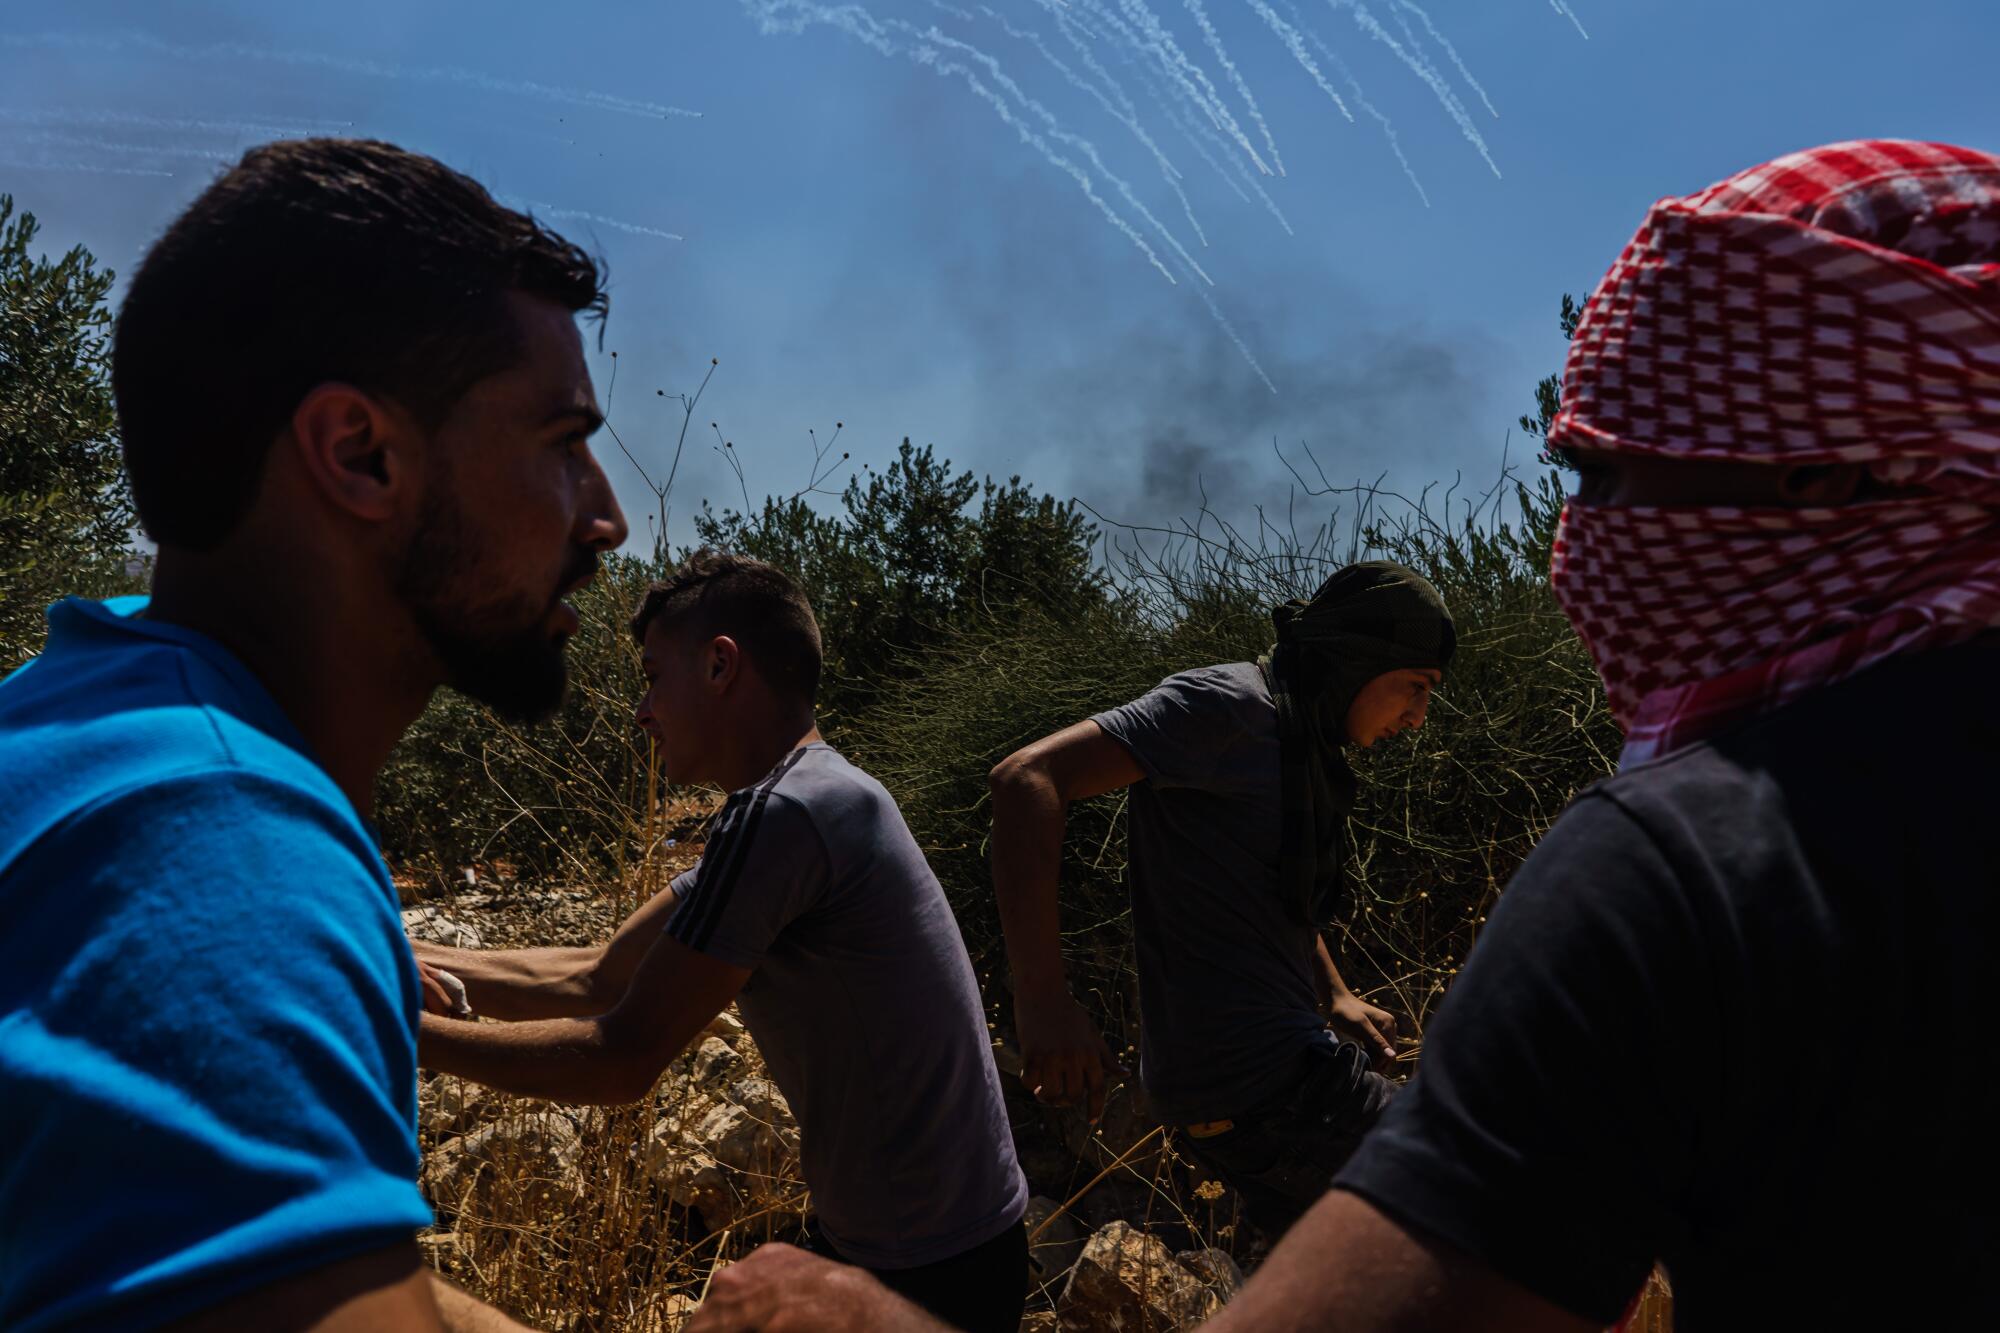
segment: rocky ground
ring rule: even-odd
[[[705,1274],[754,1241],[792,1237],[809,1203],[797,1170],[797,1125],[739,1020],[725,1011],[640,1107],[607,1111],[514,1100],[445,1076],[426,1076],[419,1093],[426,1184],[441,1221],[429,1242],[441,1268],[525,1313],[587,1301],[616,1310],[571,1319],[568,1328],[673,1330],[697,1303]],[[1024,1330],[1163,1330],[1190,1327],[1221,1306],[1242,1280],[1237,1260],[1258,1254],[1258,1238],[1235,1224],[1234,1197],[1187,1166],[1129,1089],[1117,1089],[1095,1129],[1078,1114],[1042,1108],[1019,1086],[1015,1053],[997,1036],[995,1045],[1020,1154],[1034,1197],[1028,1213],[1034,1290]],[[638,902],[587,889],[531,889],[508,882],[504,867],[480,867],[468,881],[404,885],[410,933],[471,948],[591,943],[606,937]],[[679,870],[697,859],[700,845],[692,841],[669,850]]]

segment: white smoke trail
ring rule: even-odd
[[[1039,119],[1051,137],[1083,154],[1103,177],[1111,182],[1131,209],[1164,240],[1186,266],[1207,281],[1213,281],[1180,242],[1137,196],[1128,183],[1107,166],[1092,143],[1060,127],[1058,119],[1037,100],[1026,95],[1017,82],[1002,69],[995,58],[971,45],[950,37],[933,27],[916,36],[921,39],[961,53],[986,69],[990,79],[1012,97],[1019,106]]]
[[[0,107],[0,121],[37,125],[96,126],[121,126],[169,131],[243,135],[258,137],[311,137],[331,130],[352,129],[354,122],[347,120],[304,120],[286,124],[237,119],[214,119],[164,116],[101,110],[73,110],[38,108]]]
[[[1200,285],[1191,285],[1202,300],[1217,325],[1234,344],[1242,357],[1273,397],[1278,394],[1278,389],[1251,350],[1246,340],[1241,336],[1221,309],[1213,294]]]
[[[1152,71],[1134,53],[1141,42],[1117,15],[1099,12],[1094,16],[1123,41],[1113,43],[1123,62],[1133,68],[1154,107],[1175,127],[1205,164],[1246,204],[1261,203],[1288,235],[1296,234],[1282,210],[1270,196],[1261,179],[1250,171],[1244,160],[1219,133],[1212,118],[1197,114],[1199,99],[1189,96],[1185,87],[1174,81],[1170,71]],[[1078,16],[1065,0],[1037,0],[1047,8],[1063,5],[1077,25],[1095,36],[1102,36],[1089,27],[1090,19]],[[1162,84],[1163,78],[1181,97],[1170,97]]]
[[[1183,0],[1184,5],[1199,27],[1206,43],[1220,66],[1236,88],[1254,125],[1258,128],[1277,174],[1284,175],[1285,171],[1275,140],[1249,85],[1232,59],[1210,20],[1201,0]]]
[[[660,103],[589,90],[558,87],[525,80],[508,79],[458,67],[407,67],[314,52],[271,49],[236,43],[219,43],[194,46],[171,43],[143,33],[131,32],[105,35],[65,33],[0,34],[0,46],[113,50],[136,48],[183,60],[245,60],[324,69],[336,72],[404,81],[456,84],[493,92],[652,118],[699,117],[702,113]]]
[[[210,149],[181,145],[167,145],[132,143],[111,140],[96,136],[40,130],[11,136],[15,142],[47,146],[84,149],[100,152],[146,154],[159,156],[190,158],[220,162],[235,162],[238,155]]]
[[[1172,82],[1201,109],[1218,130],[1234,141],[1265,175],[1275,174],[1256,150],[1205,72],[1187,56],[1157,17],[1141,0],[1116,0],[1122,13],[1115,16],[1104,9],[1103,0],[1072,0],[1087,5],[1090,11],[1120,27],[1134,48],[1148,54]]]
[[[1328,0],[1329,7],[1337,14],[1345,10],[1351,14],[1361,31],[1383,44],[1432,89],[1433,93],[1497,178],[1502,174],[1478,128],[1454,92],[1429,62],[1400,43],[1379,21],[1361,0]]]
[[[564,207],[543,201],[507,197],[503,201],[515,207],[525,207],[553,219],[566,219],[588,222],[610,227],[628,233],[679,242],[686,238],[681,234],[588,211]]]
[[[858,5],[830,7],[807,0],[740,0],[766,34],[801,34],[808,26],[823,25],[841,31],[889,58],[906,58],[942,77],[957,77],[1026,143],[1040,151],[1047,162],[1071,177],[1081,191],[1115,229],[1127,238],[1168,282],[1178,286],[1178,281],[1143,236],[1099,194],[1090,175],[1057,150],[1040,134],[1014,114],[1006,99],[989,87],[970,66],[944,58],[937,46],[925,41],[905,46],[890,35],[891,24],[915,31],[897,19],[886,24]]]
[[[170,171],[142,168],[122,167],[77,160],[64,160],[0,158],[0,168],[16,170],[39,170],[138,177],[171,178],[176,174]]]
[[[1181,103],[1170,103],[1162,91],[1149,82],[1148,91],[1161,111],[1180,131],[1197,153],[1246,204],[1256,200],[1262,204],[1288,236],[1296,234],[1287,217],[1265,188],[1263,182],[1210,124],[1206,123],[1192,109]],[[1213,154],[1203,142],[1214,147]]]
[[[1357,106],[1378,124],[1400,166],[1426,208],[1432,206],[1428,193],[1400,144],[1400,137],[1389,118],[1367,98],[1357,79],[1345,62],[1305,20],[1294,0],[1281,0],[1308,41],[1325,61],[1334,68],[1348,86]]]
[[[1433,39],[1441,46],[1467,84],[1476,92],[1489,112],[1497,119],[1499,114],[1486,91],[1470,70],[1453,44],[1440,32],[1427,12],[1410,0],[1392,0],[1400,9],[1415,14]]]
[[[1300,33],[1276,14],[1264,0],[1246,0],[1286,46],[1300,65],[1350,122],[1354,121],[1354,116],[1337,90],[1332,87],[1319,67],[1305,48]]]
[[[1010,37],[1030,44],[1074,87],[1095,99],[1108,115],[1119,121],[1152,156],[1168,189],[1175,195],[1192,230],[1202,246],[1208,245],[1207,236],[1182,185],[1182,174],[1140,122],[1128,95],[1101,64],[1082,38],[1059,12],[1058,26],[1102,84],[1086,80],[1050,50],[1040,33],[1017,28],[990,8],[982,6],[982,11]]]
[[[1584,28],[1574,10],[1563,0],[1550,0],[1551,6],[1558,14],[1568,18],[1584,40],[1589,40],[1589,34]]]

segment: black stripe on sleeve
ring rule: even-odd
[[[704,863],[715,865],[715,876],[701,876],[690,919],[683,925],[677,913],[671,932],[680,942],[697,951],[705,950],[719,923],[725,906],[740,877],[769,798],[779,781],[794,767],[806,751],[802,749],[792,753],[756,787],[731,797],[732,810],[725,808],[724,826],[704,850]]]

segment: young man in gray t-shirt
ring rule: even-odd
[[[1337,573],[1316,599],[1279,608],[1280,648],[1266,663],[1234,662],[1176,674],[1142,697],[1037,741],[1004,760],[993,772],[992,866],[1013,976],[1024,1082],[1045,1102],[1087,1102],[1094,1117],[1117,1065],[1094,1025],[1066,988],[1059,945],[1057,883],[1067,803],[1129,786],[1129,871],[1141,1010],[1141,1079],[1153,1112],[1180,1131],[1191,1150],[1242,1195],[1254,1222],[1275,1237],[1316,1200],[1386,1104],[1394,1087],[1375,1070],[1395,1057],[1395,1019],[1348,990],[1319,931],[1332,893],[1301,899],[1295,882],[1337,883],[1351,780],[1338,745],[1365,746],[1421,724],[1451,647],[1450,622],[1435,591],[1409,570],[1375,561]],[[1288,790],[1313,763],[1347,781],[1320,799],[1322,840],[1309,827],[1288,829]],[[1295,729],[1289,757],[1274,679],[1309,721]],[[1316,616],[1331,625],[1317,642],[1306,631]],[[1286,847],[1302,858],[1335,864],[1288,866]]]
[[[634,1101],[732,998],[800,1123],[802,1166],[816,1209],[806,1231],[812,1249],[860,1267],[961,1329],[1014,1331],[1026,1296],[1025,1181],[1018,1165],[975,977],[945,897],[887,791],[819,738],[811,705],[821,663],[818,631],[804,597],[785,575],[754,560],[703,552],[649,593],[633,622],[650,687],[637,715],[673,781],[711,783],[733,792],[713,824],[701,862],[641,908],[602,949],[485,952],[418,945],[420,961],[460,977],[475,1008],[512,1022],[478,1025],[427,1015],[421,1048],[425,1065],[522,1094],[585,1102]]]

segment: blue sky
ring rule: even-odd
[[[719,358],[676,488],[675,512],[739,496],[708,423],[736,444],[753,497],[805,485],[811,428],[878,466],[906,434],[976,468],[1085,498],[1115,518],[1154,523],[1193,511],[1203,490],[1225,512],[1284,503],[1290,478],[1273,452],[1309,446],[1329,475],[1405,486],[1495,475],[1510,425],[1561,354],[1554,307],[1600,276],[1655,197],[1685,192],[1789,149],[1858,136],[1923,137],[2000,147],[2000,102],[1991,93],[2000,11],[1987,0],[1911,0],[1894,7],[1837,0],[1565,0],[1589,39],[1547,0],[1204,0],[885,0],[858,10],[886,53],[832,22],[773,32],[759,18],[832,13],[779,0],[537,4],[349,0],[341,6],[128,3],[14,4],[0,12],[0,188],[41,218],[50,249],[81,242],[122,271],[230,154],[281,131],[368,134],[434,153],[512,199],[531,202],[610,261],[614,306],[604,348],[620,353],[612,419],[642,462],[656,469],[672,451],[679,413],[653,391],[689,391]],[[1228,112],[1216,119],[1176,84],[1097,13],[1155,18]],[[1406,176],[1379,124],[1349,95],[1350,124],[1259,11],[1288,23],[1337,91],[1350,91],[1320,51],[1332,50],[1391,127],[1429,203]],[[1067,172],[1005,123],[955,63],[1065,158],[1178,281],[1171,284]],[[1146,142],[1054,67],[1028,33],[1111,102],[1130,97],[1138,127],[1179,173],[1185,212]],[[1426,80],[1363,29],[1371,17],[1467,111],[1495,173]],[[607,439],[607,459],[637,519],[653,502]],[[1115,84],[1097,78],[1062,36],[1066,16]],[[1204,286],[1262,374],[1198,297]],[[1203,37],[1205,14],[1230,63]],[[1190,274],[1175,243],[1213,280]]]

